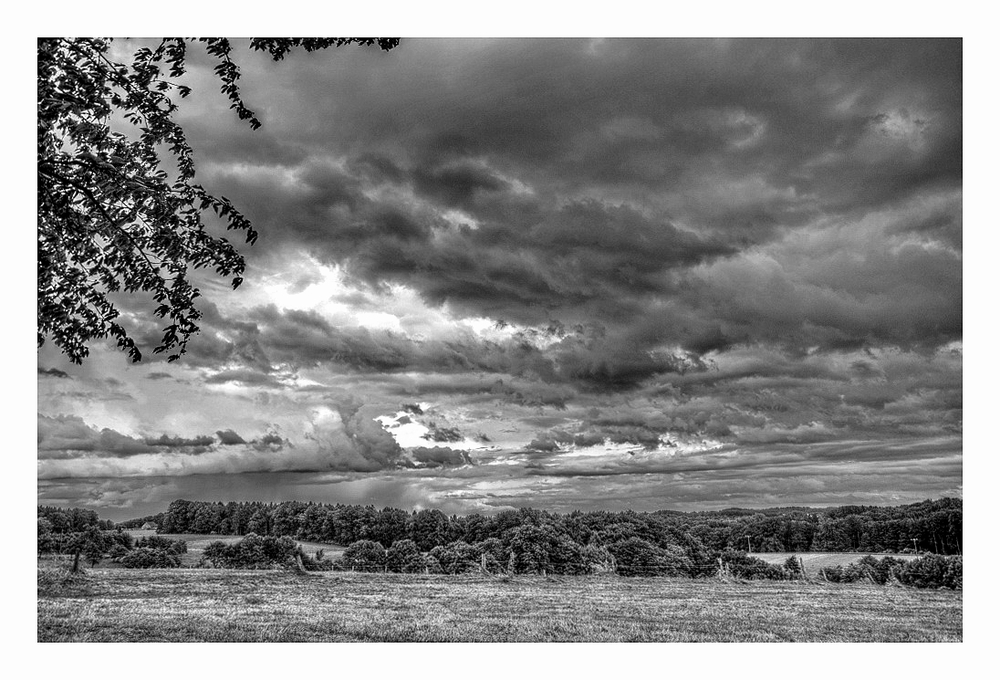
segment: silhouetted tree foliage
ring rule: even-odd
[[[179,82],[185,74],[188,49],[200,43],[214,61],[220,88],[238,117],[256,130],[262,123],[242,99],[238,82],[241,75],[229,40],[222,38],[166,38],[137,49],[128,63],[115,60],[111,38],[43,38],[37,44],[37,91],[38,269],[37,341],[40,347],[48,337],[77,365],[89,354],[88,344],[96,338],[112,337],[134,362],[143,356],[132,334],[119,321],[118,294],[147,294],[154,300],[153,317],[166,323],[153,353],[165,353],[171,362],[182,355],[202,316],[194,303],[200,292],[191,282],[191,270],[210,268],[237,288],[243,280],[245,260],[220,230],[232,231],[250,245],[259,237],[250,222],[226,197],[216,197],[195,181],[194,152],[176,119],[177,101],[190,95],[190,87]],[[310,51],[353,44],[391,50],[399,39],[377,38],[282,39],[256,38],[249,41],[250,50],[266,52],[276,62],[298,47]],[[160,153],[166,149],[171,161],[165,165]]]

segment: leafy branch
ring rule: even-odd
[[[229,231],[238,232],[249,246],[259,237],[251,222],[225,197],[215,197],[194,181],[194,153],[180,125],[172,118],[178,108],[170,93],[184,99],[192,89],[176,81],[186,73],[186,56],[191,43],[200,43],[216,61],[214,71],[237,117],[256,131],[262,124],[242,98],[238,82],[242,76],[227,38],[163,38],[155,48],[137,48],[129,64],[117,63],[107,55],[113,40],[98,38],[60,38],[38,40],[37,176],[38,180],[38,346],[50,338],[73,363],[82,363],[94,339],[112,337],[134,362],[143,358],[139,347],[119,320],[122,314],[111,297],[117,293],[148,293],[156,303],[152,317],[170,320],[153,350],[173,362],[185,353],[189,338],[197,332],[201,314],[193,304],[201,292],[189,282],[190,271],[210,267],[237,288],[242,282],[246,261],[228,239],[210,234],[203,217],[213,213]],[[249,48],[268,53],[276,62],[298,47],[308,52],[352,44],[391,50],[400,40],[380,38],[254,38]],[[131,134],[112,129],[111,122],[118,115],[133,126]],[[160,149],[165,147],[171,154],[174,178],[161,165]]]

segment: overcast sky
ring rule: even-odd
[[[344,501],[465,513],[529,506],[559,511],[901,503],[962,494],[962,42],[955,40],[413,40],[389,52],[356,47],[294,55],[277,64],[240,49],[244,97],[265,125],[253,133],[231,114],[200,48],[190,51],[194,94],[180,109],[204,186],[235,201],[260,231],[242,288],[202,276],[202,330],[183,359],[170,365],[151,354],[159,326],[127,311],[124,318],[146,348],[141,365],[102,345],[78,368],[48,344],[38,352],[38,502],[88,506],[115,520],[161,511],[171,499]],[[153,303],[139,300],[127,309],[149,312]]]

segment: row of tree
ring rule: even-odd
[[[378,542],[385,548],[400,540],[411,539],[422,553],[458,541],[473,544],[492,538],[502,539],[505,531],[515,527],[549,527],[580,545],[607,544],[634,537],[655,544],[689,545],[694,541],[711,551],[740,550],[751,552],[928,552],[942,554],[962,553],[962,500],[947,498],[896,507],[848,506],[821,509],[803,508],[779,508],[756,511],[737,509],[707,512],[576,512],[561,514],[530,509],[510,510],[491,515],[448,516],[436,509],[409,512],[400,509],[353,505],[288,502],[281,503],[173,501],[166,512],[121,523],[122,527],[137,528],[151,522],[160,533],[290,536],[297,539],[346,545],[362,540]]]
[[[412,538],[400,538],[387,545],[371,539],[356,539],[337,560],[326,559],[322,550],[309,557],[293,537],[250,533],[238,542],[213,541],[205,550],[199,566],[241,569],[297,568],[301,571],[333,569],[372,572],[456,574],[476,572],[495,574],[550,574],[571,575],[609,572],[624,576],[671,576],[782,580],[803,577],[798,559],[793,555],[782,566],[768,563],[741,550],[711,548],[692,533],[672,524],[648,520],[663,519],[658,515],[626,514],[630,520],[609,524],[588,534],[586,543],[577,539],[562,516],[523,510],[514,514],[522,523],[511,522],[500,534],[471,543],[461,539],[423,549]],[[127,568],[178,568],[187,543],[160,534],[135,538],[121,527],[106,530],[95,516],[65,511],[64,519],[85,517],[89,523],[77,532],[72,521],[52,522],[52,518],[61,515],[50,508],[38,509],[38,551],[74,554],[73,567],[76,572],[82,554],[94,565],[107,557]],[[917,587],[962,588],[962,557],[929,554],[913,561],[886,556],[880,560],[870,556],[843,567],[827,567],[818,573],[822,579],[834,582],[869,581],[882,584],[892,582]]]
[[[930,554],[917,559],[907,560],[886,556],[879,559],[869,555],[862,558],[858,561],[844,566],[834,566],[821,568],[818,575],[826,581],[844,583],[867,581],[882,585],[891,583],[920,588],[938,588],[961,589],[963,585],[963,559],[961,555],[946,556]]]

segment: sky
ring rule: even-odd
[[[261,232],[239,290],[208,274],[198,276],[203,324],[182,360],[169,364],[150,352],[159,337],[148,299],[123,302],[125,323],[147,351],[138,365],[109,345],[96,344],[82,366],[73,365],[49,342],[37,352],[37,502],[88,507],[113,520],[161,512],[171,500],[305,500],[486,513],[527,506],[555,511],[896,504],[962,494],[963,241],[961,40],[448,39],[407,39],[391,52],[354,47],[290,56],[278,64],[239,48],[243,95],[264,126],[253,132],[230,112],[203,53],[192,48],[188,81],[195,91],[179,110],[204,187],[233,200]]]

